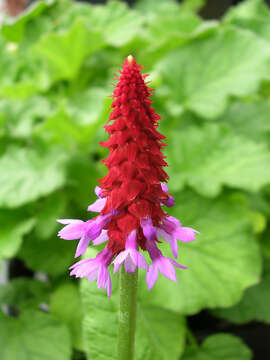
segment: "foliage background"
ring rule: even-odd
[[[270,323],[270,233],[269,227],[270,205],[270,11],[262,0],[246,0],[240,5],[230,9],[220,21],[203,21],[197,13],[203,4],[201,0],[186,0],[180,5],[173,1],[140,0],[130,9],[122,2],[111,1],[102,7],[62,0],[38,1],[17,19],[5,19],[0,36],[0,259],[10,259],[9,283],[0,286],[0,301],[2,308],[0,327],[1,360],[24,360],[115,359],[115,342],[117,334],[117,277],[113,276],[114,290],[110,301],[94,284],[69,278],[68,267],[72,264],[75,244],[58,239],[56,218],[87,218],[86,207],[94,200],[93,189],[106,170],[99,162],[107,154],[97,143],[105,138],[103,126],[108,118],[114,76],[126,56],[131,53],[150,75],[151,87],[157,88],[153,98],[156,109],[162,115],[161,130],[168,137],[169,187],[176,199],[176,207],[169,212],[186,224],[202,232],[195,243],[180,246],[180,261],[190,269],[178,273],[179,284],[175,285],[161,277],[151,292],[147,292],[143,272],[140,279],[136,360],[250,360],[253,353],[241,339],[230,333],[231,324]],[[216,335],[209,323],[209,337],[200,337],[196,331],[192,334],[194,315],[207,308],[212,320],[215,316],[219,325]],[[162,244],[162,249],[165,253],[169,250]]]

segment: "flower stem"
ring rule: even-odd
[[[138,278],[138,273],[137,268],[134,273],[130,274],[125,271],[124,267],[122,265],[120,275],[120,296],[119,319],[118,348],[118,360],[134,360],[134,345],[135,339],[136,317],[137,294]]]

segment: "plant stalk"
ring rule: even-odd
[[[120,293],[119,322],[118,345],[118,360],[134,360],[134,346],[135,340],[136,318],[137,297],[138,277],[138,272],[137,268],[134,273],[130,274],[125,271],[124,266],[122,266],[120,273]]]

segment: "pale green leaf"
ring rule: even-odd
[[[100,32],[96,31],[89,31],[83,20],[79,19],[73,23],[71,28],[65,31],[57,33],[49,33],[43,36],[35,47],[36,51],[43,57],[46,59],[54,80],[65,79],[72,79],[76,77],[86,57],[100,49],[103,45]]]
[[[35,125],[39,122],[46,116],[50,113],[50,105],[47,99],[43,97],[38,96],[34,96],[27,99],[14,99],[2,100],[0,103],[0,115],[4,120],[4,124],[6,133],[11,137],[18,138],[28,138],[32,135]],[[17,88],[12,87],[12,93],[17,91]]]
[[[39,0],[28,7],[27,11],[22,12],[19,17],[7,17],[4,22],[2,26],[2,34],[10,41],[15,41],[17,42],[21,40],[24,34],[25,27],[26,23],[39,16],[43,12],[47,9],[51,7],[55,2],[54,0]]]
[[[225,112],[222,116],[218,118],[218,121],[226,123],[233,129],[235,133],[245,136],[258,142],[264,142],[270,145],[270,103],[266,101],[261,99],[256,100],[247,102],[242,101],[238,101],[231,103]]]
[[[20,277],[13,279],[6,284],[0,285],[0,304],[3,305],[13,306],[17,309],[39,307],[40,303],[46,301],[49,291],[49,287],[47,283],[36,280],[36,279]]]
[[[75,247],[77,242],[75,241],[66,241],[57,237],[56,233],[54,237],[44,240],[34,236],[29,236],[24,240],[23,245],[19,254],[18,255],[26,264],[29,268],[35,271],[39,271],[47,273],[50,275],[55,276],[65,273],[68,273],[68,269],[74,262]]]
[[[241,3],[235,7],[231,7],[229,11],[225,14],[225,21],[244,29],[248,31],[253,31],[260,36],[270,41],[270,12],[269,8],[266,3],[262,0],[248,0]]]
[[[270,323],[270,310],[269,306],[270,300],[270,266],[269,261],[265,263],[265,268],[261,280],[258,284],[247,289],[243,297],[240,302],[233,307],[226,309],[219,309],[213,312],[215,315],[219,316],[228,320],[231,322],[239,324],[248,322],[252,320],[256,320],[268,323]]]
[[[89,19],[89,27],[97,30],[102,32],[104,40],[109,44],[118,47],[122,46],[127,43],[135,37],[136,33],[141,30],[142,18],[139,14],[133,10],[130,10],[127,5],[121,2],[117,1],[111,1],[105,6],[95,6]]]
[[[162,305],[172,310],[187,314],[194,314],[203,308],[228,307],[239,301],[244,290],[258,281],[261,269],[261,259],[258,246],[252,234],[249,216],[249,211],[243,197],[235,195],[221,197],[215,200],[208,200],[190,192],[176,194],[176,206],[168,212],[181,220],[182,225],[194,228],[200,232],[195,242],[179,244],[179,262],[189,268],[185,270],[177,270],[178,285],[161,275],[153,288],[148,293],[144,277],[140,281],[140,296],[149,304]],[[172,257],[171,251],[163,241],[160,247],[165,256]]]
[[[29,217],[25,214],[24,210],[7,210],[1,209],[0,212],[0,258],[9,258],[15,255],[19,249],[22,243],[23,237],[26,234],[32,229],[35,223],[35,219]]]
[[[184,355],[181,360],[252,360],[252,354],[248,347],[245,345],[241,339],[235,336],[230,334],[220,333],[221,334],[212,335],[205,339],[200,347],[192,347],[187,349]]]
[[[50,315],[37,311],[25,311],[17,318],[10,318],[0,314],[0,337],[1,359],[4,360],[12,360],[16,359],[25,360],[70,360],[71,354],[71,344],[68,330],[64,325],[60,323]]]
[[[57,189],[63,186],[65,181],[65,168],[64,168],[67,155],[58,149],[50,148],[43,152],[25,148],[10,147],[0,159],[0,166],[1,170],[0,177],[0,206],[13,207],[18,206],[37,199],[52,192]]]
[[[36,220],[35,227],[35,234],[41,239],[46,239],[50,237],[55,234],[58,227],[58,223],[54,220],[64,217],[64,211],[66,207],[67,200],[65,196],[66,195],[61,192],[55,193],[45,199],[43,199],[36,204],[35,215]]]
[[[161,74],[163,81],[164,93],[166,88],[166,99],[169,99],[171,103],[175,103],[182,106],[183,108],[191,110],[204,117],[213,118],[221,114],[224,110],[229,96],[243,96],[254,92],[258,87],[262,79],[269,77],[270,46],[267,42],[259,38],[252,33],[235,28],[227,27],[211,33],[210,35],[193,41],[165,57],[159,64],[158,69]],[[168,111],[170,111],[169,103],[167,103]]]
[[[63,323],[67,325],[72,335],[72,340],[74,347],[80,350],[84,349],[83,343],[82,332],[82,306],[79,294],[78,287],[71,283],[67,283],[59,286],[56,290],[51,296],[50,301],[50,309],[53,316]]]
[[[270,168],[268,165],[270,161],[270,153],[266,145],[257,143],[242,136],[237,135],[225,126],[211,124],[207,124],[201,127],[192,127],[181,132],[172,131],[169,135],[169,146],[167,152],[168,156],[169,170],[171,177],[171,189],[176,190],[181,189],[186,184],[191,186],[202,195],[211,196],[215,196],[220,193],[224,184],[231,187],[242,188],[251,191],[257,191],[262,187],[270,182]]]

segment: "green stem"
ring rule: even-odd
[[[133,274],[126,273],[123,265],[120,273],[120,296],[119,319],[118,349],[118,360],[134,360],[134,345],[135,339],[136,317],[137,294],[138,278],[138,273],[137,269]]]

